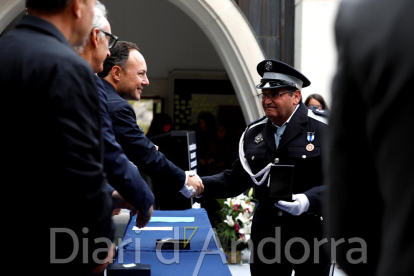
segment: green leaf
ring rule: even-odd
[[[250,198],[251,198],[253,193],[253,189],[252,187],[249,191],[248,196]]]

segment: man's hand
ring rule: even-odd
[[[120,208],[116,208],[112,210],[112,217],[116,215],[120,215],[121,214],[121,210],[123,209]]]
[[[187,181],[187,185],[183,187],[180,191],[183,195],[189,198],[191,197],[198,196],[204,191],[204,186],[201,179],[195,172],[191,171],[186,171]]]
[[[115,245],[112,243],[110,248],[108,252],[108,256],[105,259],[102,264],[97,265],[93,270],[92,273],[102,273],[106,268],[108,264],[113,262],[114,255]]]
[[[296,216],[301,214],[309,209],[309,201],[306,195],[304,194],[293,194],[292,196],[293,202],[281,201],[277,201],[279,202],[274,205],[279,208]]]
[[[121,209],[130,209],[133,214],[137,214],[136,225],[139,228],[145,227],[148,223],[151,218],[153,211],[153,206],[151,206],[146,216],[138,212],[132,205],[125,201],[121,195],[116,191],[115,190],[112,194],[113,205],[112,216],[116,215],[120,215]]]
[[[136,225],[138,228],[142,228],[146,226],[150,220],[152,216],[153,212],[153,207],[152,205],[148,211],[147,215],[145,215],[141,213],[138,211],[136,211],[137,214]]]
[[[113,207],[114,209],[112,213],[113,213],[114,216],[114,211],[116,215],[116,210],[121,209],[127,209],[132,210],[132,205],[125,201],[123,197],[115,190],[112,194]]]

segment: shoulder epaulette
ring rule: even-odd
[[[329,111],[324,110],[314,111],[316,110],[311,110],[309,109],[308,113],[308,117],[310,117],[325,124],[328,124],[328,119]]]
[[[329,112],[328,110],[316,109],[314,110],[312,110],[314,114],[322,116],[327,117],[329,116]]]
[[[266,123],[267,121],[266,119],[268,118],[265,116],[262,117],[253,121],[247,125],[246,130],[251,127],[258,124],[262,123]]]

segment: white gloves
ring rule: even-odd
[[[187,185],[187,182],[180,191],[185,197],[190,198],[196,193],[195,189],[191,186]],[[201,181],[200,177],[193,171],[185,171],[186,177],[190,176],[191,177],[196,177]]]
[[[292,196],[293,202],[282,201],[278,201],[278,203],[275,203],[275,206],[282,210],[283,210],[292,214],[293,215],[297,216],[305,212],[309,209],[309,201],[306,195],[304,194],[293,194]]]

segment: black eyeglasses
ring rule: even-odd
[[[115,46],[116,42],[118,41],[118,37],[110,33],[104,31],[100,29],[99,30],[109,37],[108,48],[110,49]]]
[[[276,92],[276,91],[268,93],[262,93],[257,95],[257,96],[259,100],[263,100],[268,98],[273,99],[281,97],[282,95],[286,93],[290,93],[295,91],[297,90],[289,90],[291,91]]]
[[[310,105],[310,104],[306,106],[310,109],[321,109],[324,107],[321,105]]]

